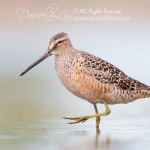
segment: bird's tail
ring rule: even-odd
[[[148,94],[150,98],[150,87],[148,87]]]
[[[143,95],[143,97],[147,98],[145,97],[150,97],[150,87],[148,87],[147,90],[141,90],[141,94]]]

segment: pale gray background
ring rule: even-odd
[[[75,1],[59,0],[55,1],[47,0],[17,1],[19,0],[9,1],[0,0],[1,5],[0,6],[0,22],[1,26],[0,31],[0,88],[0,117],[7,119],[23,119],[48,118],[52,116],[56,116],[61,117],[65,115],[70,116],[74,115],[89,114],[94,112],[93,106],[68,92],[60,82],[55,71],[54,62],[54,56],[49,58],[36,67],[23,77],[18,76],[22,71],[45,52],[48,46],[49,40],[52,36],[62,31],[68,33],[75,48],[83,50],[105,59],[121,69],[130,76],[143,82],[150,85],[150,28],[150,16],[149,1],[125,1],[127,0],[119,1],[115,0],[111,1],[92,1]],[[65,22],[56,18],[51,22],[41,19],[34,20],[22,19],[17,15],[16,11],[21,8],[27,9],[29,13],[37,13],[42,12],[53,2],[59,5],[58,12],[59,13],[63,10],[67,10],[68,14],[73,14],[74,8],[85,8],[102,9],[106,8],[112,10],[122,9],[120,16],[127,16],[131,17],[131,21],[71,21]],[[108,118],[127,115],[149,115],[150,99],[143,99],[127,105],[117,105],[111,106],[112,114]],[[99,109],[103,110],[102,105]]]

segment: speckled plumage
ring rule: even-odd
[[[119,69],[108,62],[100,58],[86,52],[77,50],[73,47],[69,38],[66,33],[60,33],[51,38],[49,45],[48,51],[39,59],[28,67],[21,75],[25,74],[29,70],[49,56],[51,55],[55,55],[55,67],[58,75],[64,86],[70,91],[77,96],[82,98],[88,101],[93,104],[95,109],[96,115],[85,116],[72,118],[67,118],[65,119],[77,120],[73,123],[83,122],[90,118],[97,117],[97,127],[99,124],[100,116],[109,115],[110,111],[109,107],[106,105],[109,104],[128,103],[140,98],[150,97],[150,87],[128,76],[123,72]],[[106,108],[106,112],[99,114],[96,105],[98,103],[104,103]]]
[[[56,58],[55,62],[56,70],[60,79],[67,89],[73,93],[74,94],[92,103],[99,103],[102,101],[100,100],[105,100],[108,104],[127,103],[140,98],[149,97],[150,95],[150,87],[136,80],[129,77],[123,72],[119,69],[106,61],[100,58],[88,53],[74,49],[70,43],[69,41],[70,46],[63,50],[60,55],[57,55]]]

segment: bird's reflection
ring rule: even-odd
[[[98,126],[96,127],[95,138],[95,145],[94,143],[95,149],[99,148],[103,148],[116,147],[114,146],[118,145],[119,141],[114,140],[109,137],[108,134],[105,138],[103,137],[102,137],[101,133],[100,126]]]
[[[82,142],[79,140],[80,141],[76,143],[78,144],[76,144],[71,145],[65,149],[73,149],[71,150],[80,149],[78,150],[83,149],[90,150],[105,149],[109,149],[107,148],[114,149],[117,145],[118,147],[119,141],[116,140],[111,138],[110,136],[106,134],[102,134],[102,131],[101,131],[99,126],[95,128],[95,132],[93,135],[93,131],[88,131],[89,127],[89,125],[86,131],[86,127],[82,130],[74,130],[73,134],[70,135],[74,137],[72,138],[78,139],[84,139]],[[94,129],[94,128],[92,129],[92,130]]]
[[[98,142],[100,134],[100,127],[98,126],[96,126],[96,131],[95,144],[96,149],[98,146]]]

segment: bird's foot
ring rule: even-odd
[[[83,116],[70,118],[68,117],[64,117],[64,119],[74,120],[74,122],[70,122],[69,124],[73,124],[82,122],[82,123],[91,118],[95,118],[96,116],[96,127],[99,127],[100,121],[100,116],[106,116],[110,114],[111,112],[111,111],[108,106],[106,102],[104,100],[103,102],[106,108],[106,111],[102,113],[98,113],[97,109],[95,106],[96,114]]]
[[[90,118],[88,116],[85,116],[81,117],[75,117],[71,118],[67,117],[63,117],[64,119],[75,120],[75,122],[69,122],[69,124],[73,124],[82,122],[82,123],[88,120]]]

